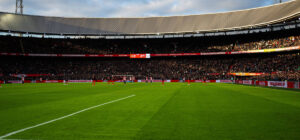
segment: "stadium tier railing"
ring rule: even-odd
[[[220,55],[228,55],[245,54],[264,53],[283,52],[300,50],[300,46],[294,46],[292,47],[278,48],[268,49],[252,50],[242,51],[222,52],[210,52],[200,53],[176,53],[158,54],[43,54],[23,53],[8,53],[4,52],[0,53],[0,56],[21,56],[40,57],[113,57],[141,58],[160,57],[165,57],[184,56],[201,56]],[[140,56],[138,57],[136,57],[136,56]],[[135,55],[134,57],[132,56]]]

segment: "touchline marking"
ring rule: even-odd
[[[32,140],[30,139],[0,139],[1,140]]]
[[[135,96],[137,95],[131,95],[129,96],[115,100],[111,101],[101,104],[94,106],[78,111],[62,117],[58,118],[42,123],[32,126],[22,129],[9,133],[0,137],[0,140],[5,138],[9,136],[11,136],[18,133],[34,128],[44,125],[60,120],[65,118],[70,117],[74,115],[78,114],[82,112],[90,110],[104,105],[116,102],[130,98]]]

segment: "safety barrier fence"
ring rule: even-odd
[[[289,88],[292,89],[300,89],[300,82],[292,81],[268,81],[248,80],[166,80],[156,79],[151,81],[149,80],[141,80],[125,81],[128,82],[143,83],[150,82],[148,83],[152,82],[157,83],[155,82],[175,83],[184,83],[182,82],[189,83],[230,83],[246,85],[262,86],[269,87]],[[122,80],[67,80],[69,81],[61,80],[41,80],[43,81],[37,80],[24,80],[26,81],[18,80],[9,80],[5,82],[4,81],[0,81],[1,84],[12,84],[31,83],[99,83],[106,82],[110,83],[117,82],[125,82]]]

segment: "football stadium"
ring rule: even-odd
[[[300,140],[300,0],[293,0],[254,8],[204,14],[169,16],[126,17],[105,17],[101,18],[52,16],[23,14],[23,0],[16,0],[16,13],[0,11],[0,140],[72,140],[76,139],[93,140],[136,140],[231,140]]]

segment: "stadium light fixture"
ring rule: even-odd
[[[23,6],[24,8],[23,4],[23,0],[16,0],[16,6],[15,13],[18,14],[23,14]]]

